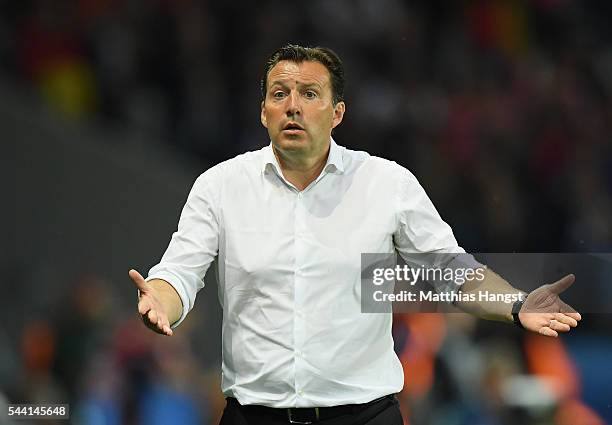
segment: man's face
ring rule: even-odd
[[[324,155],[327,151],[332,129],[342,122],[345,106],[343,101],[333,105],[331,81],[329,72],[325,66],[318,62],[306,61],[299,63],[288,61],[281,61],[268,72],[266,96],[261,105],[261,122],[267,129],[274,147],[282,152],[302,153],[308,157]]]

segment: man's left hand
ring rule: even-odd
[[[519,313],[519,319],[525,329],[547,336],[558,337],[558,332],[568,332],[571,328],[576,327],[581,319],[581,315],[574,309],[559,298],[559,295],[573,284],[575,280],[574,274],[570,274],[551,284],[547,284],[540,287],[530,293]]]

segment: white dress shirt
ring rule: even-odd
[[[332,139],[327,162],[319,177],[301,192],[284,178],[271,146],[241,155],[210,168],[196,180],[182,212],[178,226],[160,263],[151,269],[147,280],[158,278],[169,282],[177,291],[183,303],[182,317],[172,327],[177,327],[194,305],[197,292],[204,286],[203,278],[214,257],[219,256],[219,296],[223,310],[222,341],[222,390],[225,395],[236,397],[241,404],[256,404],[274,407],[318,407],[367,402],[401,390],[403,386],[403,370],[393,348],[391,314],[369,314],[360,312],[361,253],[391,253],[395,250],[408,260],[411,254],[430,252],[464,252],[457,244],[451,229],[441,218],[415,177],[397,163],[339,146]]]

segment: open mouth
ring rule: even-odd
[[[292,122],[288,122],[283,128],[284,131],[293,132],[305,131],[304,130],[304,128],[300,125],[298,123]]]

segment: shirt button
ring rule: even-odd
[[[303,391],[302,390],[298,390],[298,394],[301,395],[303,395]]]

